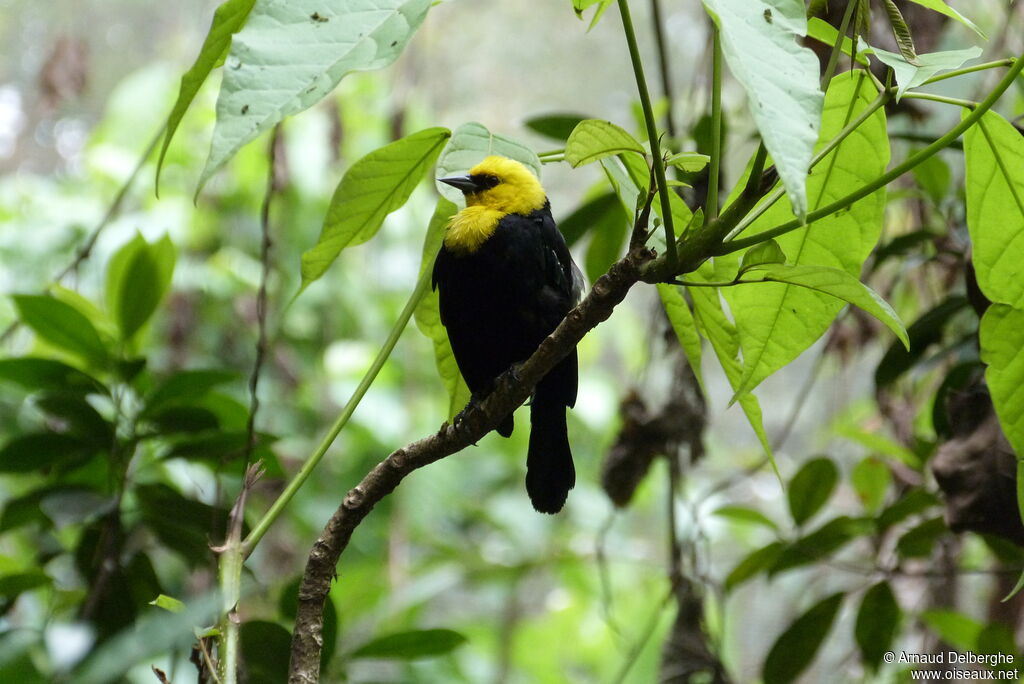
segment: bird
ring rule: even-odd
[[[473,396],[470,405],[477,403],[493,390],[499,377],[527,359],[580,300],[584,280],[552,215],[550,203],[537,177],[523,164],[508,157],[493,155],[485,157],[465,175],[437,179],[463,192],[467,206],[451,217],[432,272],[432,287],[438,291],[440,320],[446,329],[456,363]],[[566,410],[575,405],[578,389],[578,360],[575,348],[537,383],[530,404],[530,433],[527,458],[526,489],[535,511],[551,514],[561,511],[575,482],[575,471],[567,433]],[[505,438],[513,433],[514,419],[511,413],[500,421],[495,430]]]

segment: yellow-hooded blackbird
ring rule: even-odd
[[[583,280],[553,219],[546,194],[536,177],[521,163],[501,156],[488,156],[465,176],[438,179],[464,192],[467,206],[451,219],[433,271],[433,285],[439,292],[440,316],[448,334],[457,364],[475,399],[481,399],[493,389],[496,379],[513,365],[527,360],[579,300]],[[527,462],[526,488],[535,509],[546,514],[560,511],[576,479],[566,428],[566,407],[575,406],[578,380],[577,357],[575,349],[536,385],[530,407],[531,429]],[[496,427],[501,436],[510,437],[514,427],[511,413]]]

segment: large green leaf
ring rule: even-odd
[[[966,171],[966,193],[967,221],[972,244],[972,258],[979,286],[987,298],[994,302],[1008,304],[1024,310],[1024,280],[1021,276],[1021,265],[1024,261],[1024,138],[1013,126],[997,113],[989,111],[965,133],[964,148]]]
[[[344,248],[363,243],[372,238],[381,227],[386,216],[403,205],[437,158],[452,133],[446,128],[431,128],[413,134],[373,151],[359,160],[345,173],[332,198],[317,244],[302,255],[302,290],[321,277]]]
[[[861,654],[862,661],[873,670],[877,669],[885,653],[889,650],[898,631],[902,611],[888,582],[882,581],[868,589],[861,602],[857,615],[854,632],[856,641]]]
[[[105,293],[107,308],[117,325],[122,340],[129,341],[153,314],[170,285],[176,257],[174,247],[167,235],[155,243],[150,245],[140,234],[136,236],[115,253],[108,264]]]
[[[981,359],[987,365],[985,376],[999,421],[1008,440],[1018,456],[1024,459],[1024,395],[1019,391],[1024,384],[1024,311],[1004,304],[992,304],[982,317],[980,328]]]
[[[635,138],[622,128],[608,121],[595,119],[588,119],[579,123],[573,130],[566,143],[565,152],[565,160],[575,167],[587,164],[602,158],[626,152],[642,154],[646,153],[643,147]]]
[[[737,329],[725,316],[717,289],[705,287],[688,288],[694,303],[694,319],[700,332],[710,343],[734,391],[738,391],[744,372],[744,367],[739,358],[740,344]],[[756,396],[748,392],[739,397],[738,401],[765,452],[772,459],[772,464],[776,471],[772,449],[763,425],[761,408]],[[695,274],[709,280],[709,265],[705,264]]]
[[[165,134],[157,165],[155,183],[158,190],[161,167],[173,136],[182,118],[211,71],[227,53],[232,37],[245,23],[256,0],[227,0],[215,11],[210,29],[193,66],[182,76],[177,99],[168,118]]]
[[[743,351],[744,375],[737,389],[739,396],[754,388],[765,378],[794,359],[825,332],[844,303],[831,296],[788,283],[771,283],[754,287],[725,288],[723,293],[735,318]],[[809,226],[778,237],[777,241],[791,264],[838,268],[855,277],[859,276],[863,263],[880,236],[885,202],[885,190],[881,189],[840,212],[822,219]],[[880,108],[813,169],[807,183],[810,206],[816,208],[838,199],[873,179],[883,172],[890,158],[884,112]],[[859,71],[836,76],[828,88],[823,115],[820,146],[831,139],[878,95],[871,82]],[[793,213],[784,197],[749,227],[747,233],[755,235],[791,219]]]
[[[533,150],[514,139],[492,133],[482,124],[471,122],[457,128],[442,153],[437,164],[437,173],[440,178],[466,173],[486,156],[493,155],[500,155],[519,161],[532,170],[537,177],[541,177],[541,162]],[[462,193],[455,188],[443,183],[436,183],[437,189],[443,197],[457,204],[463,201]]]
[[[421,298],[414,311],[414,316],[417,328],[430,339],[433,345],[435,362],[440,377],[449,397],[448,419],[452,419],[470,400],[470,392],[461,375],[452,350],[446,330],[440,319],[438,293],[432,288]],[[431,269],[441,246],[447,225],[458,208],[442,196],[438,202],[430,222],[424,242],[420,271],[421,278]]]
[[[907,60],[903,55],[890,52],[877,48],[873,48],[873,52],[879,60],[893,69],[898,86],[896,96],[897,102],[904,95],[907,90],[918,87],[931,77],[940,72],[959,68],[964,62],[977,57],[982,53],[982,49],[977,47],[966,49],[923,54],[918,54],[914,64]]]
[[[823,266],[777,264],[758,264],[747,268],[743,276],[742,283],[757,282],[774,282],[794,285],[832,296],[859,307],[876,318],[888,327],[903,343],[906,348],[910,347],[908,334],[899,317],[887,302],[871,289],[845,270]]]
[[[108,358],[107,351],[96,329],[87,317],[72,306],[51,296],[43,295],[16,295],[12,297],[20,320],[44,341],[66,351],[76,355],[97,366],[102,366]]]
[[[724,585],[724,590],[728,592],[742,584],[756,575],[771,568],[784,550],[784,543],[775,541],[750,553],[737,564],[727,576]]]
[[[199,183],[201,189],[209,177],[244,145],[288,116],[304,110],[321,100],[347,74],[353,71],[377,69],[392,64],[424,19],[432,0],[363,0],[356,2],[326,4],[319,0],[260,0],[253,7],[244,28],[232,37],[217,105],[217,118],[209,155]]]
[[[841,605],[843,597],[843,593],[836,593],[816,604],[792,623],[778,638],[772,647],[765,661],[762,674],[765,684],[784,684],[795,680],[813,659],[830,630]]]
[[[797,216],[805,216],[809,204],[805,182],[817,137],[822,108],[818,59],[811,49],[801,46],[806,32],[806,9],[802,0],[704,0],[704,4],[714,17],[720,31],[724,56],[733,74],[746,90],[751,111],[766,147],[777,168]]]
[[[33,357],[22,357],[0,359],[0,380],[14,383],[29,391],[52,390],[86,392],[107,392],[106,388],[97,380],[78,369],[57,360]]]

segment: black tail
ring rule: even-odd
[[[563,362],[565,368],[557,367],[537,385],[531,407],[531,429],[527,462],[526,488],[534,508],[539,512],[553,514],[561,510],[575,482],[575,472],[567,434],[566,407],[575,401],[576,364],[574,352],[571,358]],[[572,397],[567,396],[566,378],[568,367],[570,360],[572,368]]]

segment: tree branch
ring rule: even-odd
[[[438,432],[397,450],[372,469],[356,487],[349,491],[312,548],[299,589],[297,613],[293,632],[289,678],[289,684],[309,684],[318,681],[322,646],[323,606],[329,592],[339,557],[347,546],[355,529],[378,502],[393,491],[407,475],[416,470],[457,452],[479,440],[497,425],[499,421],[527,399],[536,383],[572,350],[587,333],[608,317],[639,279],[642,266],[655,257],[648,249],[633,250],[595,282],[589,294],[565,319],[516,372],[502,377],[496,390],[477,406],[470,405],[452,424],[445,423]]]

